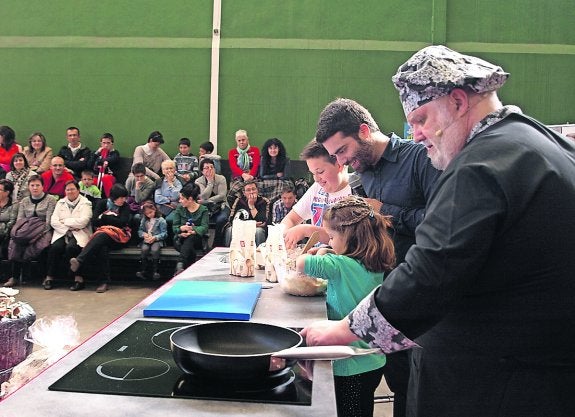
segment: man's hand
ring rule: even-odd
[[[380,213],[381,208],[383,205],[384,204],[380,201],[372,198],[364,198],[364,202],[365,200],[373,209],[376,213]]]

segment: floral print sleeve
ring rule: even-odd
[[[363,299],[360,303],[348,316],[350,323],[350,330],[356,335],[373,347],[377,347],[387,354],[419,346],[409,339],[398,330],[393,327],[381,314],[377,308],[374,296],[376,289],[369,295]]]

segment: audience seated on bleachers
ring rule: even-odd
[[[140,239],[141,257],[141,262],[140,269],[135,275],[141,279],[147,279],[148,256],[152,257],[152,280],[160,280],[159,268],[161,248],[165,245],[165,241],[168,236],[168,226],[166,221],[161,215],[154,202],[149,199],[143,203],[141,211],[141,219],[137,234]]]
[[[242,196],[237,198],[232,206],[229,221],[229,226],[225,231],[225,236],[226,246],[230,245],[232,237],[232,229],[231,224],[233,223],[235,215],[241,210],[248,212],[248,218],[244,220],[256,220],[256,229],[255,242],[258,246],[266,240],[267,234],[267,226],[269,222],[270,203],[268,199],[259,195],[257,183],[255,180],[243,182]]]
[[[14,154],[23,151],[20,145],[16,143],[16,138],[14,130],[8,126],[0,126],[0,171],[2,171],[4,175],[2,177],[10,170],[10,163]]]
[[[53,152],[52,148],[47,146],[47,142],[45,136],[40,132],[34,132],[28,139],[28,145],[22,150],[25,156],[31,169],[37,173],[40,174],[50,169],[51,160],[53,156]]]
[[[58,199],[65,197],[65,184],[69,181],[74,179],[73,175],[65,169],[64,160],[61,156],[57,156],[52,158],[50,170],[45,172],[41,175],[43,182],[44,192],[54,196]]]
[[[194,182],[200,187],[200,203],[208,208],[211,223],[215,223],[215,230],[213,246],[222,246],[225,244],[223,230],[228,220],[230,213],[230,209],[227,204],[226,200],[227,190],[227,182],[223,175],[216,174],[213,160],[205,158],[200,161],[200,170],[203,174]]]
[[[21,201],[24,197],[29,196],[28,182],[30,177],[38,174],[35,171],[31,170],[23,153],[15,153],[10,164],[10,171],[6,174],[6,178],[13,183],[14,188],[12,198],[15,202]]]
[[[89,148],[81,143],[80,130],[76,127],[70,127],[66,129],[66,137],[68,144],[61,147],[57,156],[63,157],[66,167],[77,180],[81,177],[81,172],[88,167],[88,163],[91,157],[91,152]]]
[[[120,153],[114,147],[114,136],[110,133],[104,133],[100,139],[100,147],[92,154],[87,167],[92,170],[97,179],[96,182],[96,186],[101,190],[102,196],[106,197],[109,193],[116,180],[114,172],[120,160]]]
[[[179,152],[175,155],[174,160],[176,167],[176,175],[183,185],[191,181],[194,182],[201,174],[199,170],[199,158],[191,153],[191,141],[187,138],[180,138],[178,148]]]
[[[87,244],[92,235],[91,219],[93,214],[91,202],[80,194],[80,185],[76,180],[70,180],[65,187],[65,197],[57,201],[50,223],[54,230],[50,246],[47,253],[47,271],[46,276],[42,284],[45,290],[49,290],[53,288],[55,278],[59,275],[59,267],[63,264],[67,272],[70,259],[77,256]],[[78,275],[69,290],[76,291],[84,288],[83,278]]]
[[[213,142],[207,141],[200,144],[199,149],[199,158],[200,162],[203,158],[210,158],[214,163],[214,167],[217,174],[222,174],[221,169],[221,156],[213,153],[214,149]]]
[[[16,222],[26,219],[39,219],[44,226],[42,230],[34,229],[35,232],[47,232],[42,234],[42,239],[38,239],[34,242],[19,243],[14,239],[10,240],[8,248],[8,258],[12,265],[12,273],[10,278],[1,286],[8,287],[15,286],[22,269],[22,263],[37,259],[42,257],[50,242],[52,228],[50,222],[53,211],[54,212],[56,201],[53,197],[44,192],[42,177],[37,175],[31,177],[28,182],[30,195],[23,198],[18,207],[18,213]]]
[[[161,165],[163,161],[171,159],[161,147],[164,142],[163,135],[158,131],[152,131],[149,135],[147,144],[143,145],[137,146],[134,151],[132,164],[143,163],[146,168],[146,175],[155,181],[160,179]]]
[[[282,188],[280,197],[273,203],[271,219],[273,224],[279,224],[289,212],[297,201],[295,189],[292,185],[288,184]]]
[[[198,202],[200,193],[200,189],[198,185],[194,183],[188,183],[181,189],[180,196],[180,203],[176,209],[174,215],[173,227],[174,239],[174,246],[180,253],[180,257],[177,263],[174,276],[178,274],[195,262],[196,258],[196,249],[202,248],[203,236],[207,234],[209,226],[208,219],[209,216],[207,208]]]
[[[102,193],[99,187],[94,184],[94,175],[92,170],[87,169],[82,172],[81,180],[79,184],[79,189],[81,194],[85,197],[93,204],[94,204],[102,197]]]

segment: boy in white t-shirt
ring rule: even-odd
[[[349,185],[347,167],[340,165],[334,157],[330,156],[326,149],[314,139],[306,145],[299,158],[305,160],[314,178],[314,183],[294,206],[281,223],[285,225],[284,237],[287,249],[295,247],[299,241],[309,236],[315,231],[320,232],[320,242],[328,244],[329,237],[326,231],[321,227],[324,211],[332,204],[352,194],[352,190]],[[301,224],[306,220],[311,220],[311,224]]]

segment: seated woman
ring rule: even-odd
[[[247,220],[256,220],[256,230],[255,241],[256,245],[260,245],[261,243],[265,242],[267,234],[267,226],[269,223],[270,203],[268,199],[259,195],[256,181],[245,181],[243,189],[243,195],[237,198],[232,207],[229,222],[232,222],[237,212],[242,209],[249,214]],[[232,227],[228,227],[225,232],[226,247],[230,245],[232,237]]]
[[[263,145],[261,151],[261,160],[259,170],[259,178],[264,179],[283,179],[289,177],[289,169],[290,161],[287,155],[285,147],[281,141],[277,138],[269,138]]]
[[[6,179],[0,179],[0,258],[2,261],[2,279],[6,279],[5,275],[12,272],[8,270],[10,265],[7,260],[8,256],[8,246],[10,239],[10,231],[16,220],[18,212],[18,203],[12,199],[12,195],[14,187],[12,183]]]
[[[16,139],[14,130],[8,126],[0,126],[0,167],[6,174],[10,169],[10,162],[15,153],[22,152],[22,149],[20,145],[16,143]]]
[[[12,158],[10,165],[11,170],[7,173],[6,178],[11,181],[14,185],[13,195],[12,196],[13,200],[19,202],[25,197],[30,195],[28,188],[28,182],[31,177],[38,174],[29,168],[28,162],[23,153],[16,153]]]
[[[24,197],[19,204],[18,210],[17,221],[21,219],[36,217],[43,221],[45,225],[44,232],[50,234],[52,229],[50,223],[51,217],[55,209],[56,201],[53,197],[43,191],[43,182],[42,177],[38,175],[34,175],[28,179],[28,187],[30,194],[28,197]],[[12,238],[9,250],[12,254],[9,258],[12,268],[12,276],[1,286],[11,287],[17,283],[16,277],[20,276],[22,265],[26,260],[21,257],[27,248],[21,247]],[[40,253],[36,258],[41,257],[44,251],[40,251]]]
[[[92,218],[92,203],[85,197],[80,194],[80,188],[79,183],[75,180],[69,180],[65,186],[65,197],[57,201],[55,209],[51,217],[50,223],[54,230],[47,258],[47,273],[42,285],[45,290],[51,290],[60,265],[61,265],[62,258],[67,265],[70,259],[78,255],[88,242],[92,234],[91,220]],[[71,291],[76,291],[83,288],[83,282],[76,281],[70,288]]]
[[[223,246],[224,242],[223,229],[227,222],[229,217],[230,211],[226,201],[227,187],[226,178],[222,175],[216,174],[214,162],[211,159],[205,158],[200,161],[200,170],[203,175],[194,181],[200,187],[200,203],[208,208],[210,215],[210,219],[215,222],[214,246]]]
[[[198,202],[200,191],[199,186],[194,183],[188,183],[182,189],[180,193],[180,203],[174,212],[173,231],[175,238],[175,247],[180,253],[180,257],[176,266],[175,275],[179,274],[186,268],[195,262],[196,258],[196,248],[201,248],[203,236],[207,234],[208,230],[208,209]]]
[[[286,150],[282,142],[277,138],[269,138],[263,145],[261,151],[261,160],[259,170],[259,193],[273,202],[280,197],[282,189],[286,186],[294,184],[289,178],[290,174],[290,161],[287,155]]]
[[[101,268],[101,276],[96,292],[101,293],[105,292],[109,289],[108,285],[110,280],[110,269],[108,253],[109,250],[123,247],[131,239],[128,227],[130,219],[130,210],[126,202],[128,192],[122,184],[117,183],[112,186],[109,197],[98,202],[93,211],[92,226],[96,231],[78,256],[70,259],[70,270],[75,273],[75,281],[74,285],[78,289],[83,289],[85,284],[82,274],[86,262],[97,259]]]
[[[51,161],[53,154],[52,148],[47,146],[46,137],[40,132],[35,132],[29,137],[28,141],[29,145],[24,148],[22,153],[25,155],[31,170],[36,172],[38,175],[50,169]]]
[[[172,224],[174,215],[173,212],[177,205],[180,197],[180,191],[183,185],[176,176],[176,166],[174,161],[170,160],[166,160],[161,163],[162,172],[164,176],[161,182],[155,191],[154,200],[163,216],[167,219],[168,225]]]

